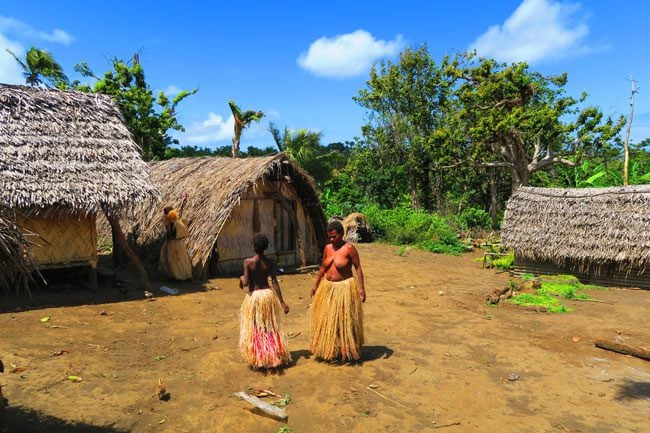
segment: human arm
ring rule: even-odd
[[[250,280],[249,260],[247,258],[244,262],[244,274],[240,277],[239,281],[239,285],[240,289],[242,289],[249,286]]]
[[[181,218],[185,205],[189,196],[190,195],[186,192],[184,192],[181,196],[181,204],[178,211],[178,215],[179,219]]]
[[[315,294],[319,286],[320,282],[324,276],[326,272],[325,260],[326,254],[326,249],[323,254],[323,262],[321,266],[317,275],[316,280],[313,287],[311,291],[311,296],[312,298]]]
[[[349,244],[349,253],[350,259],[355,269],[357,277],[358,288],[360,297],[363,303],[366,301],[366,295],[364,279],[362,268],[360,263],[360,259],[357,251],[355,247]]]
[[[272,263],[270,276],[271,278],[271,282],[272,288],[276,295],[282,307],[285,314],[289,313],[289,306],[285,302],[283,298],[279,283],[277,278],[276,265]]]

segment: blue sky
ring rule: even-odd
[[[533,69],[548,74],[569,73],[568,93],[578,97],[583,90],[589,93],[588,103],[599,106],[606,115],[629,115],[630,77],[638,82],[632,136],[634,142],[650,137],[650,58],[646,41],[650,40],[650,3],[643,0],[611,1],[518,0],[445,2],[423,1],[402,2],[375,0],[311,2],[301,1],[252,2],[212,1],[138,1],[86,2],[66,0],[30,2],[7,0],[0,2],[0,83],[24,83],[17,62],[4,51],[9,48],[21,57],[31,45],[50,51],[71,79],[78,79],[72,65],[85,60],[98,76],[110,69],[110,58],[128,59],[137,51],[151,87],[173,94],[180,89],[199,89],[198,93],[183,101],[178,108],[179,119],[187,131],[177,135],[182,144],[210,147],[230,145],[233,127],[227,100],[232,99],[243,109],[263,110],[267,117],[243,131],[242,148],[274,146],[267,124],[294,129],[305,128],[323,133],[322,144],[350,140],[359,135],[366,113],[351,99],[364,87],[372,63],[382,58],[395,60],[402,49],[426,43],[434,58],[470,49],[502,61],[528,61]]]

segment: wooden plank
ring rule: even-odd
[[[596,340],[594,343],[596,347],[608,350],[627,355],[629,355],[646,360],[650,360],[650,350],[640,347],[636,347],[623,344],[619,343],[609,340]]]

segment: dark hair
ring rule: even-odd
[[[167,206],[163,209],[163,213],[166,215],[174,208],[171,206]]]
[[[264,234],[255,234],[253,241],[253,246],[255,251],[257,252],[261,252],[265,251],[268,247],[269,245],[269,241],[268,237]]]
[[[337,220],[332,220],[334,221],[329,222],[327,226],[327,232],[334,231],[342,235],[344,234],[344,230],[343,226],[341,222]]]

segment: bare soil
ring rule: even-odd
[[[6,365],[0,383],[9,403],[6,416],[11,432],[271,432],[330,432],[334,431],[377,432],[649,432],[650,424],[650,362],[594,347],[593,340],[606,339],[647,348],[650,344],[648,322],[650,292],[630,289],[587,290],[593,302],[566,301],[574,311],[563,315],[530,311],[507,302],[491,307],[484,302],[487,293],[508,283],[509,274],[482,269],[477,253],[451,257],[410,250],[400,257],[396,247],[377,244],[358,244],[369,297],[365,305],[366,342],[362,362],[351,365],[318,362],[309,355],[309,293],[315,274],[282,275],[281,286],[292,311],[283,318],[294,361],[287,369],[271,372],[252,371],[241,361],[238,349],[238,310],[243,296],[235,278],[213,279],[204,284],[154,282],[154,298],[147,301],[140,290],[106,286],[94,291],[77,288],[74,282],[60,293],[39,290],[32,299],[0,295],[0,356]],[[232,393],[265,388],[289,398],[286,423],[268,417]],[[166,402],[154,396],[158,378],[162,378],[170,397]],[[180,290],[180,295],[166,295],[157,288],[164,284]],[[117,277],[135,279],[127,268]],[[66,379],[71,374],[83,379],[77,382]],[[278,401],[278,397],[264,397],[265,402]]]

